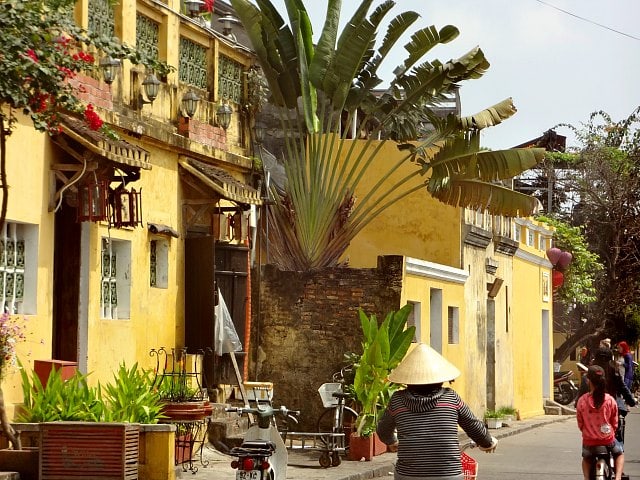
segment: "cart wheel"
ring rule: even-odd
[[[319,458],[319,463],[321,467],[326,468],[330,467],[332,463],[330,456],[328,452],[323,452]]]
[[[331,453],[331,466],[336,467],[340,465],[341,463],[341,458],[339,452],[335,451]]]

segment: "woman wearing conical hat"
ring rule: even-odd
[[[406,389],[395,392],[377,427],[378,437],[393,450],[398,449],[394,480],[450,480],[463,478],[458,435],[458,424],[481,450],[489,452],[495,449],[498,441],[490,435],[483,422],[476,417],[453,389],[443,387],[443,383],[451,381],[461,375],[458,369],[428,345],[418,344],[388,377],[391,382],[408,385]]]

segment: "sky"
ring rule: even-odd
[[[578,127],[588,121],[591,113],[600,110],[607,112],[615,121],[627,118],[640,104],[640,0],[398,0],[387,21],[402,11],[413,10],[422,16],[409,31],[433,25],[440,28],[451,23],[460,30],[460,35],[449,44],[436,47],[423,60],[446,60],[459,57],[479,45],[492,65],[482,78],[461,83],[460,93],[463,115],[474,114],[511,96],[518,112],[504,123],[486,130],[482,137],[482,145],[495,150],[509,148],[540,136],[547,130],[561,124],[570,124]],[[326,0],[303,0],[312,21],[315,39],[319,36],[326,14]],[[409,37],[401,40],[381,71],[383,78],[390,79],[394,68],[406,57],[404,47]],[[351,16],[360,0],[343,0],[341,19],[343,23]],[[569,128],[560,127],[555,131],[567,137],[568,146],[578,146]],[[284,0],[272,1],[286,19]],[[379,37],[383,37],[386,30],[385,22]]]

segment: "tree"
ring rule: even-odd
[[[389,21],[384,38],[378,43],[378,31],[396,3],[385,0],[368,14],[374,0],[362,0],[342,32],[338,32],[341,0],[328,0],[325,23],[317,43],[313,42],[311,24],[302,0],[285,0],[289,21],[288,25],[269,0],[232,0],[232,4],[245,27],[269,85],[270,103],[277,107],[285,141],[286,186],[272,188],[274,203],[269,210],[271,259],[280,268],[290,270],[310,270],[336,265],[352,239],[383,210],[416,190],[426,187],[431,195],[449,205],[487,209],[492,213],[527,216],[535,210],[537,200],[502,186],[498,180],[510,178],[533,166],[543,158],[544,149],[516,149],[501,151],[480,151],[480,130],[503,122],[516,112],[510,98],[471,117],[437,117],[434,107],[463,81],[481,77],[489,66],[483,52],[476,48],[449,62],[422,60],[437,45],[451,42],[459,33],[456,27],[449,25],[439,30],[432,26],[416,30],[405,47],[408,57],[394,70],[395,76],[386,91],[377,90],[382,82],[377,73],[393,47],[419,17],[414,11],[401,12]],[[385,142],[395,142],[404,154],[372,188],[366,196],[356,202],[354,193]],[[412,161],[416,168],[401,180],[393,183],[387,181],[390,175],[402,165]],[[356,137],[366,130],[369,136],[362,151],[342,141],[350,135]],[[426,119],[434,128],[417,143],[418,126]],[[358,133],[346,128],[358,116]]]
[[[591,305],[597,300],[596,279],[603,269],[603,264],[598,260],[598,255],[590,251],[583,229],[578,226],[572,226],[563,221],[552,217],[538,216],[537,220],[547,223],[555,228],[554,245],[562,250],[572,253],[572,260],[564,275],[564,284],[554,291],[553,299],[554,319],[554,331],[564,333],[568,339],[554,352],[554,361],[563,361],[589,334],[584,332],[596,332],[592,318],[585,315]],[[588,320],[583,324],[583,318]]]
[[[582,342],[590,337],[604,336],[634,342],[640,337],[640,133],[638,128],[640,107],[624,120],[614,121],[607,113],[600,111],[592,113],[588,122],[580,128],[569,126],[575,133],[582,146],[577,150],[570,189],[580,198],[573,213],[572,223],[583,228],[590,250],[597,254],[604,266],[603,272],[595,276],[597,299],[584,313],[587,322],[557,349],[556,356],[562,360]]]
[[[101,51],[115,59],[127,59],[135,64],[142,64],[164,76],[172,68],[164,63],[159,62],[132,48],[119,43],[118,39],[104,37],[82,29],[73,22],[73,7],[76,0],[35,0],[31,1],[5,0],[0,5],[0,67],[2,71],[0,78],[0,182],[2,190],[2,204],[0,210],[0,229],[4,224],[7,212],[9,185],[6,173],[6,142],[16,121],[16,110],[30,117],[36,130],[45,131],[53,135],[59,133],[59,113],[66,112],[82,113],[90,128],[97,130],[104,127],[102,121],[91,105],[83,106],[77,97],[73,85],[68,81],[79,73],[97,68],[92,52]],[[0,425],[14,448],[19,449],[20,443],[8,421],[0,383]]]

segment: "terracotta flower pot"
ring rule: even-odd
[[[174,420],[189,421],[195,421],[204,419],[206,415],[205,405],[203,401],[196,401],[194,402],[167,402],[163,405],[162,414],[166,416],[168,421]]]
[[[348,457],[350,460],[359,461],[364,458],[366,461],[370,461],[375,456],[387,452],[387,447],[379,438],[375,432],[372,435],[367,437],[357,436],[355,434],[351,434],[349,441],[349,452]]]

